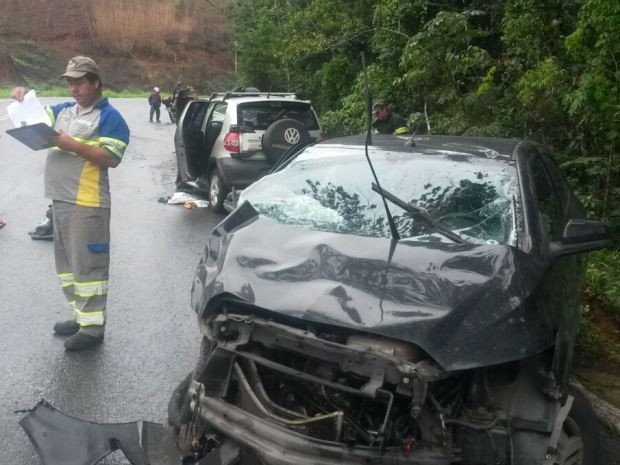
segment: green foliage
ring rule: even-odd
[[[34,88],[38,97],[65,97],[70,99],[70,94],[66,86],[37,85]],[[125,98],[148,97],[150,94],[150,90],[145,91],[135,90],[137,91],[125,90],[119,92],[106,89],[104,89],[103,94],[104,97],[113,98]],[[0,87],[0,98],[5,99],[10,97],[10,93],[13,87]]]
[[[588,292],[604,302],[611,308],[615,309],[616,313],[620,318],[620,250],[614,250],[610,251],[601,251],[590,254],[587,272],[588,284]]]
[[[577,337],[577,345],[582,353],[584,352],[591,353],[605,353],[607,348],[607,341],[600,329],[595,323],[591,309],[587,304],[581,307],[581,318],[579,331]]]
[[[557,138],[564,125],[566,116],[562,104],[562,98],[569,86],[566,72],[552,56],[539,62],[532,68],[525,72],[515,85],[516,96],[521,105],[522,125],[524,132],[544,143],[548,144],[550,134]],[[563,137],[569,137],[565,133]]]
[[[617,186],[620,179],[620,162],[617,156],[620,146],[620,3],[614,0],[590,0],[583,3],[574,31],[566,40],[568,58],[572,59],[573,89],[564,96],[567,110],[573,121],[575,151],[582,157],[580,165],[585,168],[585,173],[577,174],[581,185],[592,192],[596,192],[592,204],[595,215],[607,218],[617,231],[620,227],[620,198]]]

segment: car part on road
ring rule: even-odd
[[[43,399],[32,410],[28,415],[19,421],[35,447],[44,465],[87,465],[94,464],[115,450],[121,450],[125,455],[132,465],[146,465],[140,445],[138,426],[137,422],[104,425],[77,419],[61,413]]]
[[[145,421],[113,424],[101,424],[75,418],[64,414],[56,409],[45,400],[41,400],[19,423],[26,433],[37,451],[43,465],[94,465],[112,452],[120,450],[132,465],[198,465],[192,457],[185,457],[177,445],[173,429],[160,424]],[[207,462],[211,465],[226,465],[231,462],[213,461]],[[223,452],[229,455],[234,454],[229,445]],[[216,455],[212,453],[211,460]]]

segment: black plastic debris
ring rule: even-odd
[[[176,447],[172,429],[156,423],[143,422],[141,436],[138,422],[111,424],[100,424],[79,419],[66,415],[56,409],[45,400],[41,400],[19,424],[26,432],[38,453],[43,465],[93,465],[116,450],[121,450],[132,465],[177,465],[182,462],[182,455]]]

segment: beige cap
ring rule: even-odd
[[[94,60],[88,57],[82,56],[76,56],[69,60],[67,64],[66,70],[64,74],[59,77],[62,78],[80,78],[84,76],[88,73],[92,73],[99,76],[99,70],[98,66]]]

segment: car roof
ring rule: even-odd
[[[412,138],[411,135],[383,135],[375,134],[369,147],[394,151],[415,153],[425,155],[433,155],[441,153],[449,155],[465,156],[490,159],[498,158],[505,159],[513,159],[516,148],[521,144],[531,144],[527,141],[518,139],[433,135],[419,135]],[[318,146],[334,146],[354,148],[356,147],[363,148],[366,140],[366,134],[338,137],[322,141]]]
[[[196,99],[202,101],[232,101],[237,104],[241,103],[252,102],[277,101],[278,102],[297,102],[309,105],[311,105],[311,101],[298,99],[295,94],[283,93],[274,93],[270,94],[268,93],[260,94],[256,93],[244,95],[245,94],[229,93],[222,94],[218,93],[208,97],[202,96]]]

